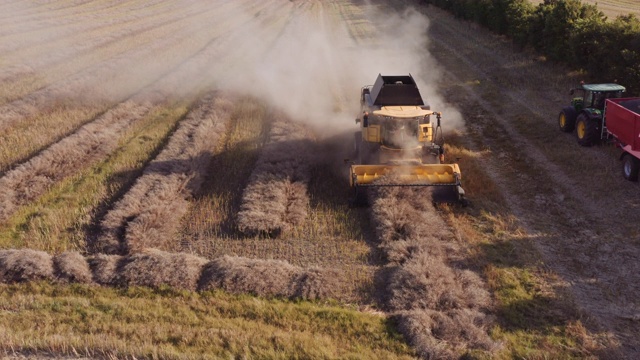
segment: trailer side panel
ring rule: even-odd
[[[640,98],[621,98],[619,99],[606,99],[605,115],[607,130],[623,144],[631,146],[631,150],[640,151]]]

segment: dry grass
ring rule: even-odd
[[[107,55],[99,55],[97,60],[89,66],[68,69],[69,75],[60,80],[0,107],[0,174],[11,166],[27,160],[42,149],[72,133],[98,115],[151,85],[152,89],[146,89],[147,94],[157,90],[177,95],[197,92],[200,84],[212,81],[201,74],[211,74],[212,58],[220,56],[219,39],[226,29],[223,22],[211,27],[208,21],[218,10],[193,3],[186,17],[180,20],[188,19],[193,22],[186,25],[169,15],[165,26],[134,36],[125,36],[114,43],[128,49],[120,55],[115,49]],[[47,72],[47,67],[36,70]]]
[[[87,245],[87,237],[92,240],[91,232],[95,214],[101,214],[103,207],[111,202],[138,177],[147,162],[157,153],[177,123],[188,110],[186,104],[172,104],[171,108],[160,108],[153,111],[138,121],[124,131],[116,149],[103,160],[90,167],[81,169],[71,176],[53,185],[50,189],[34,202],[19,208],[0,230],[0,242],[6,247],[27,247],[47,251],[52,253],[70,250],[83,251],[93,244],[90,240]]]
[[[53,256],[53,262],[54,274],[57,280],[70,283],[89,283],[93,282],[91,270],[87,261],[79,252],[72,251],[68,251]]]
[[[188,213],[184,218],[182,242],[196,243],[198,239],[214,237],[228,237],[236,233],[235,217],[240,199],[241,192],[247,181],[257,157],[258,151],[263,143],[264,133],[270,118],[270,113],[265,106],[254,99],[244,98],[237,101],[234,108],[224,136],[224,142],[220,143],[209,166],[208,172],[212,174],[217,172],[221,169],[225,169],[224,176],[211,176],[205,180],[200,192],[196,196]]]
[[[188,254],[180,253],[168,253],[153,249],[145,249],[142,252],[129,256],[126,261],[121,267],[121,274],[119,278],[121,282],[120,286],[143,286],[155,288],[159,288],[163,286],[169,286],[173,288],[195,291],[200,280],[202,270],[207,261],[206,259]]]
[[[154,290],[144,288],[114,289],[84,285],[51,285],[44,282],[12,285],[0,285],[0,353],[21,358],[28,356],[50,357],[127,358],[200,359],[247,358],[290,359],[415,359],[415,353],[390,326],[386,318],[377,314],[363,313],[350,308],[317,303],[270,300],[242,295],[232,295],[217,291],[198,293],[175,291],[165,288]]]
[[[90,283],[95,282],[101,285],[127,288],[141,286],[158,289],[165,287],[195,291],[206,291],[219,289],[238,294],[248,293],[258,296],[271,298],[276,297],[315,300],[324,300],[337,299],[342,295],[344,286],[338,272],[332,269],[324,269],[317,267],[304,268],[292,265],[284,261],[256,259],[226,256],[210,261],[204,258],[184,253],[170,253],[154,249],[143,249],[135,254],[127,256],[99,254],[86,258],[76,252],[67,252],[52,256],[44,252],[27,249],[19,250],[0,250],[0,283],[14,283],[44,280],[53,280],[69,283]]]

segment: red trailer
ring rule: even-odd
[[[613,138],[617,146],[622,149],[621,159],[623,162],[623,175],[628,180],[637,181],[640,167],[640,98],[614,98],[606,100],[604,112],[604,120],[606,132]]]

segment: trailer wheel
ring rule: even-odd
[[[623,165],[622,170],[623,168],[623,174],[624,178],[630,181],[638,181],[638,177],[640,168],[640,160],[629,154],[625,154],[622,159]]]
[[[558,124],[561,131],[566,132],[570,132],[574,130],[576,122],[576,110],[572,107],[565,107],[560,111],[558,118]]]
[[[575,126],[577,142],[582,146],[590,146],[594,144],[599,140],[598,119],[590,118],[584,113],[578,115],[577,120]]]

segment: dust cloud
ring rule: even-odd
[[[272,45],[264,52],[257,50],[247,53],[235,70],[225,74],[219,81],[220,86],[237,91],[248,93],[284,110],[292,118],[307,121],[332,133],[355,128],[354,120],[359,111],[359,96],[361,87],[373,84],[379,73],[386,75],[412,74],[418,83],[423,98],[434,110],[443,112],[443,127],[447,130],[462,126],[461,115],[456,109],[449,107],[437,91],[435,85],[438,81],[441,73],[435,60],[429,55],[427,31],[429,24],[428,18],[412,9],[399,13],[383,12],[378,6],[364,5],[359,9],[352,7],[352,13],[342,14],[342,19],[332,18],[331,7],[325,6],[320,10],[315,6],[304,7],[305,1],[297,8],[291,4],[288,23],[282,28],[271,26],[263,26],[256,22],[245,28],[242,34],[235,33],[236,41],[245,48],[262,49],[265,41],[272,39]]]
[[[382,5],[364,2],[358,5],[341,2],[312,0],[224,1],[205,2],[192,0],[171,1],[153,0],[115,7],[100,2],[68,7],[46,2],[12,2],[0,6],[2,23],[0,27],[0,80],[7,82],[31,74],[35,79],[46,78],[50,88],[39,91],[45,96],[95,96],[119,102],[160,79],[170,77],[163,92],[180,96],[198,91],[202,84],[255,96],[282,110],[291,117],[336,132],[352,129],[359,110],[360,87],[373,84],[378,74],[390,75],[413,74],[424,98],[434,110],[443,112],[444,131],[463,125],[460,114],[446,103],[435,88],[440,76],[439,64],[428,54],[428,18],[414,10],[398,11]],[[8,95],[0,96],[2,103],[20,97],[7,89]]]

